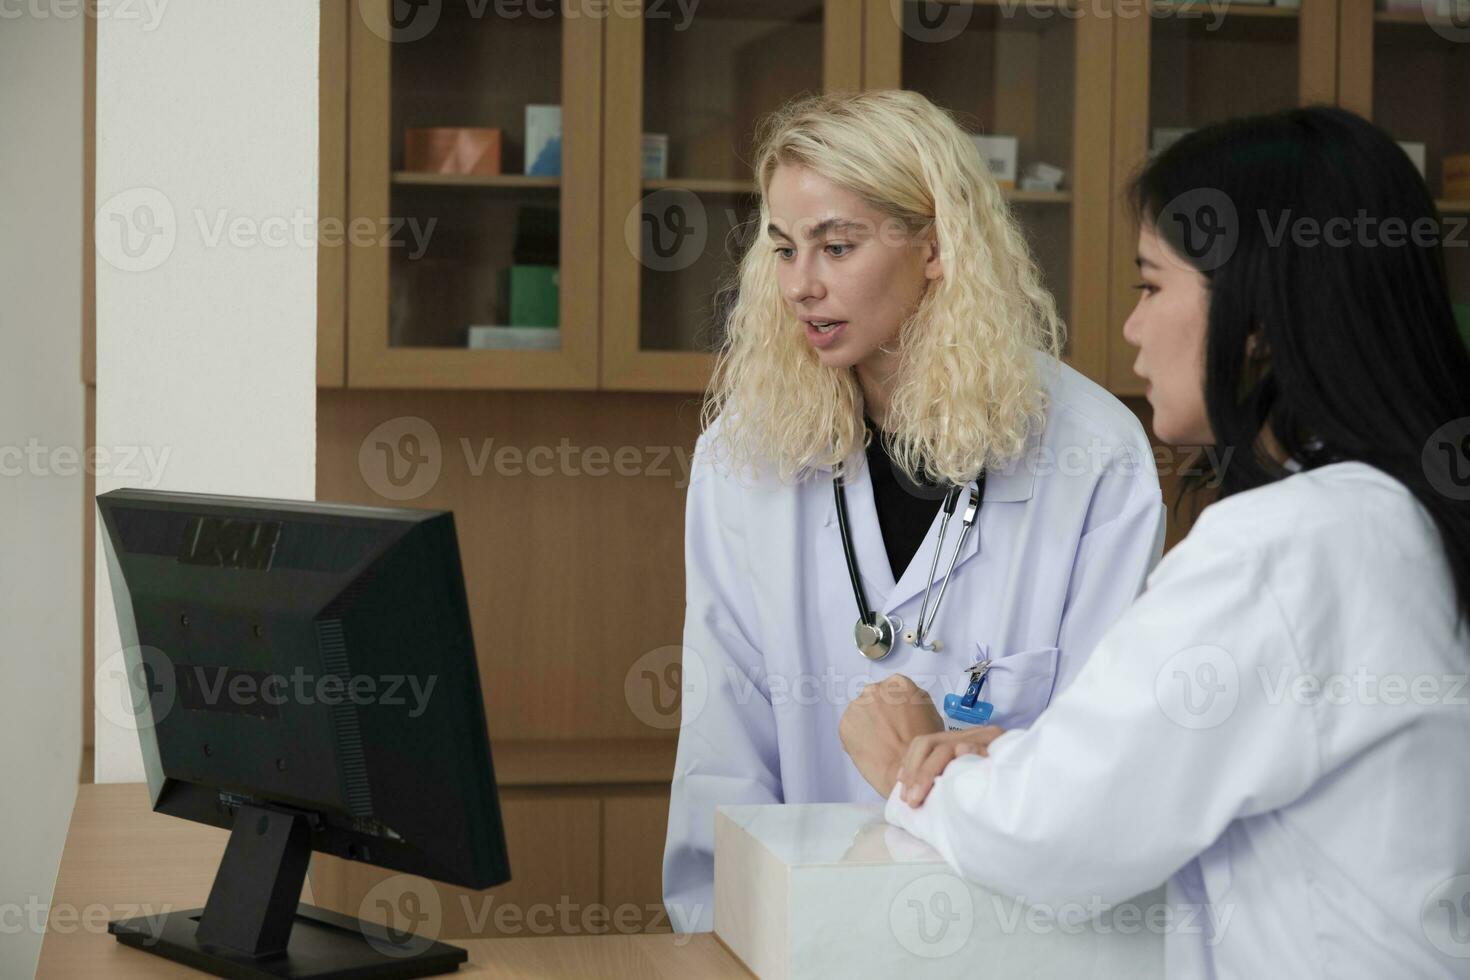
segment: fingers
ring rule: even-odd
[[[910,777],[910,782],[905,783],[905,801],[911,806],[919,806],[927,796],[936,778],[955,757],[955,742],[945,741],[932,746],[929,752],[920,762]]]
[[[945,732],[920,736],[911,741],[895,780],[904,786],[903,798],[908,805],[918,807],[927,797],[935,780],[955,757],[962,755],[987,754],[988,746],[1004,731],[996,726],[986,726],[957,732]]]

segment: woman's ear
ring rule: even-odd
[[[943,278],[943,264],[941,259],[939,241],[932,229],[924,244],[926,251],[925,275],[927,279],[936,280]]]

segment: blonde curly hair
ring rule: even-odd
[[[772,462],[782,481],[791,482],[813,467],[832,467],[866,445],[861,390],[854,372],[822,367],[779,288],[774,250],[755,246],[771,219],[767,194],[778,165],[800,165],[861,197],[868,205],[916,235],[935,230],[944,274],[930,285],[900,330],[896,370],[884,424],[892,457],[908,476],[964,483],[1021,455],[1032,427],[1044,421],[1046,402],[1035,351],[1059,358],[1065,330],[1009,205],[966,132],[949,113],[914,91],[888,90],[798,97],[766,117],[758,128],[755,173],[760,207],[750,246],[720,289],[730,297],[723,341],[703,404],[702,423],[707,430],[723,415],[710,449],[741,464]]]

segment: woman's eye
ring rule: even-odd
[[[785,254],[791,251],[791,247],[777,247],[774,251],[777,256],[783,258],[790,257]]]
[[[1156,287],[1149,284],[1140,282],[1133,286],[1134,289],[1142,292],[1146,295],[1151,295],[1156,291]]]

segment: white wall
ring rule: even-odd
[[[159,16],[98,21],[97,174],[97,443],[140,452],[131,474],[98,474],[97,492],[128,486],[305,499],[314,498],[316,258],[312,237],[318,197],[318,2],[314,0],[177,0],[134,8],[159,10]],[[99,527],[97,547],[97,702],[103,707],[122,704],[120,646]],[[106,709],[96,716],[96,777],[99,782],[143,779],[137,733]]]
[[[42,936],[35,926],[50,898],[80,768],[83,637],[81,621],[84,398],[80,364],[83,25],[80,19],[23,17],[0,20],[0,693],[0,780],[0,977],[31,977]]]

